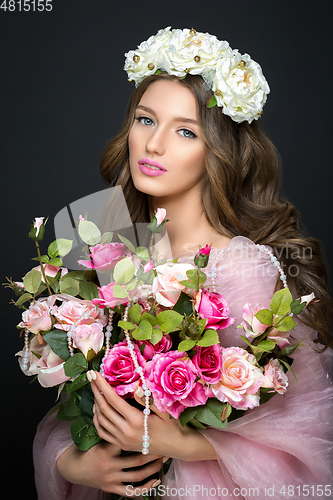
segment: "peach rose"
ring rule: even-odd
[[[271,388],[280,394],[284,394],[286,392],[288,384],[288,378],[283,369],[280,363],[277,359],[271,359],[265,367],[264,379],[261,387],[267,388]]]
[[[166,307],[173,307],[179,298],[181,291],[186,287],[180,283],[180,281],[187,280],[186,271],[196,268],[190,264],[184,264],[168,263],[156,267],[157,276],[154,278],[152,288],[157,302]]]
[[[28,310],[24,311],[22,314],[22,321],[17,325],[21,328],[25,328],[32,333],[36,334],[41,331],[47,331],[51,329],[52,325],[52,320],[50,314],[50,307],[52,300],[37,300],[35,304],[31,304]],[[54,300],[52,296],[53,303],[55,299]],[[51,297],[48,298],[51,299]]]
[[[73,298],[63,302],[61,306],[57,307],[53,307],[52,311],[57,321],[53,327],[67,331],[69,331],[70,326],[78,322],[79,321],[80,325],[84,324],[89,325],[97,322],[104,326],[106,325],[108,318],[101,309],[97,309],[95,305],[90,301]]]

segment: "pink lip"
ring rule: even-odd
[[[147,175],[152,176],[159,176],[163,174],[168,171],[164,168],[164,167],[157,162],[145,158],[138,161],[140,171]],[[160,170],[151,169],[144,164],[147,164],[153,166],[158,167]]]

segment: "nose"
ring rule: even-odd
[[[147,153],[156,154],[160,156],[164,154],[165,152],[165,143],[166,139],[164,134],[162,128],[158,127],[154,128],[155,129],[151,131],[151,133],[148,138],[146,144],[146,149]]]

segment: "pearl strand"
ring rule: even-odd
[[[100,367],[100,372],[103,377],[104,375],[104,362],[108,356],[111,348],[110,341],[110,339],[112,335],[113,326],[112,325],[114,312],[110,310],[109,309],[109,314],[108,323],[106,327],[105,338],[105,351]]]
[[[279,272],[280,276],[280,280],[282,281],[284,288],[288,287],[287,278],[278,259],[270,249],[264,245],[256,244],[256,246],[260,252],[266,253],[270,258],[271,261],[276,268]],[[215,277],[216,279],[216,266],[218,261],[220,257],[224,251],[224,249],[220,252],[219,252],[212,264],[209,275],[211,279],[212,287],[213,292],[216,292]]]
[[[71,325],[70,325],[69,329],[67,333],[67,337],[68,347],[70,354],[70,356],[74,356],[74,352],[73,345],[72,341],[76,326],[79,324],[82,319],[86,319],[89,318],[89,314],[88,312],[84,312],[81,316],[76,322]]]
[[[146,384],[145,377],[143,372],[143,368],[139,364],[136,354],[135,355],[134,345],[127,330],[124,330],[124,332],[130,354],[137,373],[138,373],[141,379],[142,384],[142,388],[144,392],[145,400],[145,407],[143,411],[143,425],[144,431],[142,439],[143,439],[142,446],[142,454],[146,456],[149,452],[149,445],[148,422],[148,416],[151,412],[149,407],[150,405],[149,396],[150,398],[151,393]],[[123,320],[127,322],[128,316],[128,311],[131,303],[128,303],[125,309]]]
[[[274,254],[269,248],[264,245],[256,244],[258,245],[256,245],[259,250],[260,251],[267,254],[270,258],[271,261],[275,267],[276,267],[280,274],[280,280],[282,281],[284,288],[288,287],[287,279],[286,275],[285,275],[280,262],[279,262],[277,258]]]
[[[24,333],[24,344],[22,360],[20,365],[21,371],[26,372],[29,368],[30,362],[29,357],[30,359],[30,354],[29,335],[29,331],[26,329]]]

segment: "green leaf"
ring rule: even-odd
[[[241,339],[249,346],[251,346],[251,342],[244,336],[240,335]]]
[[[26,290],[34,295],[36,294],[41,283],[41,272],[37,270],[33,269],[24,277],[23,282],[24,286]]]
[[[151,338],[152,334],[152,327],[150,323],[146,320],[141,320],[137,328],[133,330],[132,334],[134,339],[141,340],[148,340]]]
[[[168,311],[163,311],[161,312],[157,315],[157,319],[159,327],[163,332],[168,333],[175,330],[178,324],[182,322],[183,316],[176,312],[177,311],[170,310],[166,310]]]
[[[122,286],[117,284],[115,284],[113,288],[113,295],[115,298],[119,298],[123,299],[128,297],[128,293],[126,289]]]
[[[173,308],[173,311],[175,311],[182,315],[190,316],[193,312],[193,303],[190,298],[186,293],[182,292],[181,293],[176,303]]]
[[[152,333],[152,337],[151,335],[150,342],[154,345],[156,345],[163,337],[163,332],[157,328],[153,328]]]
[[[124,329],[125,330],[131,330],[137,327],[136,326],[136,325],[130,322],[126,321],[121,321],[121,319],[118,323],[118,325],[119,327]]]
[[[79,406],[82,414],[85,418],[87,422],[93,425],[93,419],[94,415],[93,411],[94,399],[94,395],[91,388],[90,384],[88,385],[87,385],[82,394]]]
[[[301,303],[301,299],[299,298],[291,303],[290,308],[291,312],[296,315],[300,314],[306,306],[306,302]]]
[[[147,248],[142,246],[138,246],[136,253],[136,254],[141,260],[148,261],[150,257],[149,252]]]
[[[195,284],[188,280],[181,280],[183,281],[179,281],[179,283],[188,288],[190,288],[196,290],[196,288],[197,288]]]
[[[114,279],[117,284],[120,285],[127,283],[133,278],[135,271],[135,267],[132,261],[129,257],[126,257],[119,261],[118,261],[114,269]]]
[[[78,231],[81,238],[86,244],[91,245],[95,245],[99,243],[101,239],[101,233],[99,229],[93,222],[84,220],[79,222]]]
[[[273,314],[271,310],[267,309],[261,309],[263,310],[259,310],[255,315],[255,316],[259,322],[263,324],[268,326],[272,324],[273,320]]]
[[[73,242],[72,240],[61,238],[59,238],[51,243],[48,248],[48,254],[50,257],[52,259],[56,257],[61,256],[63,257],[69,253],[72,248]]]
[[[51,331],[43,336],[43,340],[45,340],[51,348],[55,354],[59,356],[63,361],[67,361],[70,357],[70,354],[68,348],[67,333],[60,330],[56,330]]]
[[[282,316],[286,314],[287,314],[290,309],[290,305],[292,301],[292,297],[290,292],[288,288],[284,288],[284,289],[277,291],[273,296],[270,304],[270,308],[273,314],[275,314],[278,316]]]
[[[50,286],[54,292],[54,293],[58,293],[60,288],[60,286],[59,281],[55,278],[48,276],[47,279]]]
[[[136,250],[132,243],[127,238],[123,236],[118,234],[119,235],[117,235],[120,240],[132,253],[136,253]]]
[[[287,369],[287,370],[291,371],[296,381],[297,382],[298,382],[297,378],[290,364],[284,360],[283,359],[279,359],[279,360]]]
[[[275,348],[275,342],[268,340],[263,340],[256,346],[260,349],[264,351],[269,351]]]
[[[224,408],[222,412],[221,417],[222,422],[223,422],[231,415],[232,411],[232,407],[228,402],[225,408]]]
[[[179,416],[179,420],[182,426],[184,427],[190,420],[194,418],[197,411],[197,408],[195,407],[187,407]]]
[[[35,257],[30,260],[37,261],[39,262],[40,260],[41,258],[42,263],[48,263],[49,261],[50,260],[48,255],[41,255],[41,257],[39,260],[39,257]]]
[[[296,327],[296,323],[290,316],[286,316],[279,324],[276,324],[275,327],[280,331],[285,332],[290,330]]]
[[[79,408],[73,401],[69,400],[68,400],[61,405],[58,412],[56,416],[56,420],[61,421],[70,421],[74,419],[80,415],[81,413]]]
[[[192,339],[187,339],[179,343],[178,347],[178,351],[181,352],[191,350],[196,344],[196,340]]]
[[[73,382],[69,383],[66,385],[66,389],[67,393],[69,393],[77,390],[88,384],[89,382],[86,375],[86,372],[76,378]]]
[[[82,374],[80,373],[88,368],[88,363],[85,357],[82,353],[77,353],[72,356],[65,362],[64,367],[65,375],[68,377],[74,377],[77,375]]]
[[[113,232],[105,232],[101,237],[100,243],[102,244],[106,244],[111,243],[113,236]]]
[[[98,289],[97,285],[94,283],[86,281],[80,281],[79,284],[79,294],[83,299],[91,301],[93,298],[97,298],[99,296]]]
[[[15,306],[19,307],[19,306],[23,304],[27,301],[32,299],[33,297],[34,296],[29,293],[23,293],[15,303]]]
[[[216,330],[206,330],[204,334],[200,340],[197,343],[198,346],[205,347],[211,346],[215,344],[219,343],[219,338],[218,334]]]
[[[186,274],[190,281],[196,285],[197,283],[197,275],[198,271],[195,269],[191,269],[187,271]],[[199,276],[199,286],[201,286],[205,283],[206,279],[206,275],[204,272],[200,271]]]
[[[226,403],[223,403],[214,398],[209,398],[205,406],[199,406],[196,415],[196,419],[205,424],[218,428],[226,428],[227,424],[226,419],[222,422],[221,418],[223,410],[226,406]]]
[[[96,428],[92,425],[87,422],[84,417],[79,417],[73,421],[70,427],[71,435],[74,442],[79,449],[83,451],[87,451],[93,446],[102,440],[98,435]]]
[[[60,292],[68,294],[74,296],[78,295],[80,291],[80,286],[78,281],[73,278],[68,277],[67,278],[66,275],[64,279],[60,281]]]
[[[57,267],[61,267],[63,264],[62,259],[58,257],[57,257],[50,259],[48,263],[48,265],[56,266]]]
[[[141,309],[139,304],[137,302],[136,304],[130,307],[128,313],[130,320],[136,324],[138,324],[140,320],[141,316]]]
[[[217,105],[217,101],[215,96],[214,94],[208,99],[207,104],[207,108],[211,108]]]
[[[200,318],[197,322],[199,328],[198,331],[198,335],[201,335],[203,332],[205,328],[207,321],[207,319],[203,318],[201,320]],[[216,341],[215,343],[217,343]],[[208,330],[207,331],[208,333]]]

